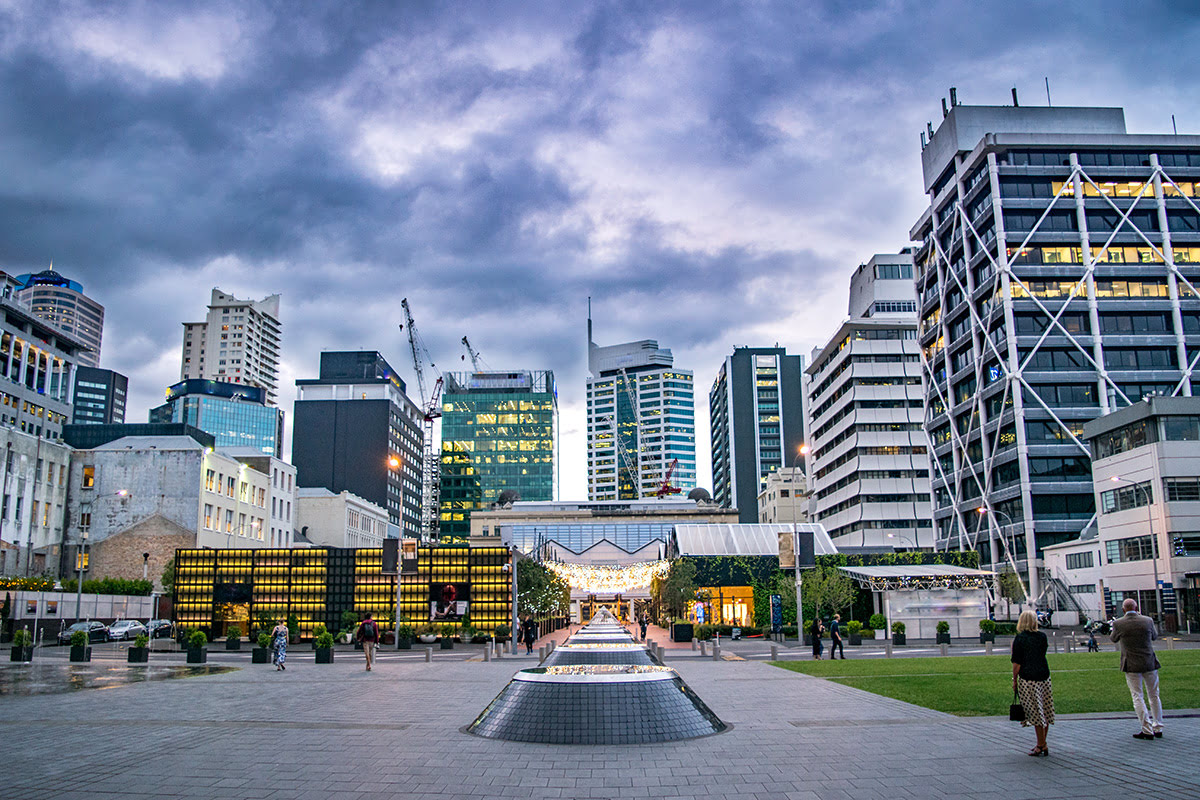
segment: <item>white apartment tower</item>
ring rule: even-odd
[[[588,496],[591,501],[636,499],[655,495],[666,479],[685,496],[696,485],[693,372],[674,368],[671,350],[659,348],[656,340],[645,340],[601,347],[593,342],[590,315],[588,322],[589,374],[587,381],[588,446]]]
[[[268,405],[273,405],[277,398],[281,337],[279,314],[280,297],[277,293],[260,301],[240,300],[214,287],[206,320],[202,322],[184,323],[184,335],[181,365],[181,380],[198,378],[259,387],[266,390]]]
[[[933,548],[933,534],[930,505],[930,473],[926,435],[923,430],[922,392],[912,254],[907,251],[898,254],[876,255],[855,270],[850,286],[849,318],[823,348],[814,349],[806,377],[804,409],[809,440],[809,519],[824,525],[837,546],[891,546],[898,549]]]
[[[17,301],[29,307],[35,315],[53,324],[85,346],[76,353],[76,363],[86,367],[98,367],[102,340],[104,317],[104,307],[84,294],[82,285],[50,269],[39,273],[17,276],[20,287],[15,293]]]

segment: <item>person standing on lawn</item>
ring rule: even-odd
[[[1049,755],[1047,743],[1048,726],[1054,723],[1055,717],[1050,672],[1046,657],[1048,641],[1044,633],[1039,631],[1036,617],[1032,611],[1025,611],[1020,615],[1017,625],[1017,634],[1013,641],[1011,653],[1013,689],[1024,711],[1023,727],[1034,726],[1036,735],[1036,746],[1027,754],[1036,757],[1045,757]]]
[[[844,645],[840,631],[840,614],[835,614],[830,624],[831,643],[830,660],[836,659],[840,649],[841,655],[841,659],[845,661],[844,649]]]
[[[1141,724],[1141,731],[1133,735],[1136,739],[1151,740],[1163,737],[1163,719],[1159,689],[1158,670],[1161,666],[1155,654],[1152,642],[1157,636],[1155,624],[1150,617],[1139,614],[1137,602],[1130,598],[1123,601],[1124,616],[1114,620],[1110,637],[1114,643],[1119,643],[1121,651],[1120,668],[1124,672],[1134,707]]]
[[[812,650],[814,660],[821,660],[823,648],[822,635],[824,631],[824,625],[819,617],[814,617],[810,630],[812,641]]]
[[[373,620],[372,613],[367,611],[365,618],[360,624],[356,634],[356,640],[362,644],[366,662],[366,671],[371,671],[373,666],[375,651],[379,638],[379,631],[377,623]]]

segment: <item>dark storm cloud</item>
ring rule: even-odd
[[[965,9],[960,3],[641,3],[601,0],[575,4],[284,3],[9,3],[0,9],[0,267],[16,273],[54,263],[108,306],[104,362],[133,376],[132,420],[178,375],[179,322],[201,318],[212,285],[246,297],[283,293],[285,407],[294,378],[312,374],[321,348],[377,347],[408,373],[398,301],[408,295],[425,336],[446,368],[461,367],[459,339],[466,332],[493,366],[553,367],[562,383],[565,408],[578,416],[587,296],[593,297],[599,343],[655,337],[697,374],[699,406],[719,360],[734,345],[780,342],[801,353],[824,341],[845,313],[845,283],[852,267],[877,252],[901,248],[922,205],[917,135],[952,84],[966,103],[1006,103],[1009,87],[1019,84],[1025,104],[1044,101],[1043,76],[1050,76],[1056,104],[1125,105],[1131,129],[1163,131],[1175,111],[1183,130],[1196,130],[1196,12],[1189,3],[996,4]],[[568,462],[567,482],[582,468]]]

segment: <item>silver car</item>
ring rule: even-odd
[[[108,640],[112,641],[129,639],[133,639],[140,635],[146,635],[147,630],[145,625],[135,620],[118,620],[108,627]]]

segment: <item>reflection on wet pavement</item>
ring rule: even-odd
[[[209,665],[143,667],[114,664],[110,666],[95,663],[65,665],[43,664],[7,665],[0,670],[0,696],[22,696],[64,693],[84,689],[104,689],[139,682],[213,675],[234,671],[235,667]]]

